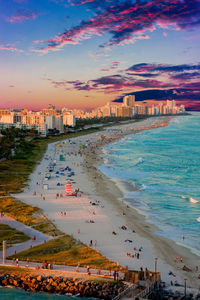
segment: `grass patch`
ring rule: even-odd
[[[38,246],[36,246],[30,249],[19,253],[8,258],[11,259],[14,257],[24,261],[28,258],[34,262],[44,262],[45,259],[50,263],[55,264],[75,266],[80,262],[80,266],[85,267],[88,265],[93,268],[99,268],[108,270],[112,269],[113,270],[125,269],[113,262],[108,260],[107,258],[95,250],[92,249],[80,242],[76,240],[70,236],[66,236],[59,237],[55,239]]]
[[[36,207],[33,207],[25,203],[15,199],[11,197],[2,197],[4,198],[0,198],[0,209],[7,215],[24,224],[44,233],[48,234],[52,236],[57,236],[61,234],[62,234],[51,221],[47,219],[45,215],[42,212],[42,210]]]
[[[30,237],[19,231],[5,224],[1,224],[0,222],[0,250],[2,250],[2,243],[5,239],[7,243],[7,247],[10,247],[15,244],[24,242],[30,239]]]

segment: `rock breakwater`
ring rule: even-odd
[[[23,275],[19,275],[5,274],[0,276],[0,285],[5,287],[8,286],[12,286],[23,289],[27,291],[38,292],[45,292],[63,295],[73,295],[81,297],[90,297],[108,300],[110,300],[123,291],[126,287],[122,282],[102,281],[85,281],[76,279],[72,279],[61,277],[50,276],[44,277],[40,275],[39,276]]]

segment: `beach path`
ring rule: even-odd
[[[0,222],[18,230],[22,232],[30,237],[30,240],[27,241],[19,244],[17,244],[7,249],[7,256],[14,255],[12,254],[18,253],[22,251],[26,250],[34,246],[36,246],[42,244],[46,241],[48,241],[53,238],[40,232],[17,221],[12,218],[9,217],[5,215],[0,217]],[[0,257],[2,257],[2,251],[0,251]],[[32,239],[35,235],[36,239],[34,240]]]

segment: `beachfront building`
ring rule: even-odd
[[[87,111],[79,109],[72,109],[64,108],[61,110],[56,110],[55,106],[51,105],[46,109],[42,109],[42,111],[34,112],[27,109],[22,110],[4,109],[0,109],[0,120],[1,128],[10,127],[14,126],[20,128],[20,126],[28,128],[33,128],[37,130],[44,135],[50,130],[57,130],[62,133],[64,130],[64,125],[75,127],[76,123],[76,119],[102,118],[107,117],[126,117],[131,118],[138,115],[150,116],[174,114],[181,114],[185,113],[185,109],[184,105],[177,106],[176,101],[174,100],[168,100],[164,103],[160,101],[151,100],[143,102],[141,101],[135,102],[135,95],[127,95],[123,97],[123,103],[107,103],[106,105]]]
[[[124,95],[123,101],[123,105],[127,107],[134,107],[135,105],[135,95],[126,95],[125,97]]]
[[[133,117],[134,113],[134,111],[132,107],[126,106],[119,106],[117,110],[117,117]]]
[[[76,120],[75,115],[74,115],[70,113],[65,113],[67,114],[63,114],[63,125],[72,126],[70,127],[75,127],[76,125]]]

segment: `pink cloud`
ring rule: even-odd
[[[1,50],[4,51],[17,52],[21,52],[19,53],[23,52],[23,50],[16,48],[11,45],[6,44],[8,45],[6,45],[0,44],[0,52]]]
[[[142,39],[147,39],[150,37],[145,33],[154,31],[158,27],[173,30],[184,30],[193,28],[200,25],[200,5],[199,0],[184,0],[180,1],[176,0],[167,1],[163,0],[142,1],[126,1],[122,2],[118,0],[101,1],[99,0],[80,0],[76,1],[70,1],[71,4],[76,5],[87,4],[95,13],[94,17],[82,22],[77,26],[71,28],[63,33],[48,40],[40,41],[41,49],[47,52],[56,48],[60,49],[68,44],[77,44],[85,39],[89,39],[95,35],[101,35],[108,32],[111,36],[109,41],[103,45],[103,47],[108,46],[129,44]]]
[[[21,10],[17,12],[17,14],[8,18],[7,19],[8,22],[13,23],[18,23],[29,20],[33,20],[37,18],[38,17],[38,13],[31,12],[23,10]]]
[[[108,72],[118,69],[120,62],[114,61],[116,62],[112,62],[111,66],[108,68],[101,69],[100,72]]]

